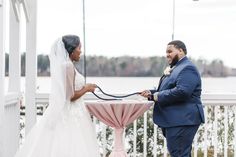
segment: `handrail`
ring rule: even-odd
[[[17,92],[8,92],[5,97],[5,107],[9,106],[16,103],[20,100],[22,100],[22,94]]]
[[[236,93],[206,93],[202,95],[202,100],[205,106],[206,105],[224,105],[222,104],[227,105],[235,105],[236,103]]]
[[[201,95],[203,96],[202,97],[203,105],[220,105],[218,104],[227,105],[236,105],[236,93],[205,93]],[[36,96],[36,103],[48,103],[49,99],[49,93],[37,93]],[[87,95],[86,93],[84,99],[87,100],[95,100],[97,99],[93,94],[89,93]],[[138,96],[132,96],[132,98],[135,98],[140,99],[140,96],[136,95]],[[117,95],[123,95],[121,94],[114,94]]]

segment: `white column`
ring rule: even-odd
[[[4,156],[4,136],[5,132],[4,125],[4,113],[5,95],[5,90],[4,86],[5,76],[5,40],[5,31],[6,33],[5,26],[6,22],[5,17],[6,15],[5,0],[0,0],[0,140],[0,155],[1,157]]]
[[[20,65],[21,67],[20,60],[20,22],[18,21],[17,20],[13,10],[13,5],[14,5],[19,8],[20,5],[17,1],[16,4],[12,4],[10,7],[10,13],[9,11],[10,19],[10,25],[9,23],[10,28],[9,41],[10,39],[9,46],[9,86],[8,91],[11,92],[20,92]],[[18,9],[19,13],[19,20],[20,18],[20,9]]]
[[[35,104],[36,91],[37,63],[36,56],[37,58],[36,49],[36,36],[37,28],[36,30],[37,22],[37,0],[28,0],[26,1],[29,11],[29,20],[26,25],[26,78],[25,82],[26,82],[25,94],[26,114],[26,134],[29,132],[32,127],[36,122],[36,102]]]
[[[19,10],[20,5],[18,1],[14,2],[15,1],[10,1],[9,10],[9,77],[8,92],[11,92],[14,96],[18,96],[19,98],[20,92],[20,25],[19,21],[20,21],[20,14],[17,17],[19,17],[18,21],[15,14],[12,7],[16,7],[18,9],[18,13],[20,13],[20,9]],[[4,156],[9,157],[14,156],[15,153],[19,146],[20,130],[20,105],[18,101],[16,104],[6,107],[5,108],[5,123],[6,121],[5,130],[6,128],[5,138],[7,139],[5,143],[5,150],[7,154]]]

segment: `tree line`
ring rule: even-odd
[[[145,57],[123,56],[117,57],[95,56],[86,56],[86,65],[85,67],[84,60],[84,56],[81,56],[80,61],[75,63],[75,67],[82,73],[84,73],[86,67],[86,76],[97,76],[101,77],[108,76],[113,77],[111,76],[124,77],[159,77],[163,74],[163,70],[165,69],[167,65],[165,57],[157,56],[149,57]],[[232,72],[236,70],[225,66],[222,60],[216,59],[210,62],[205,59],[197,59],[189,58],[197,67],[201,75],[202,76],[213,77],[217,77],[236,76],[236,74]],[[40,54],[37,57],[37,70],[38,76],[50,76],[50,64],[48,55]],[[26,54],[22,52],[21,57],[21,75],[25,77],[25,66]],[[5,68],[6,76],[8,76],[9,68],[9,54],[6,53],[5,58]]]

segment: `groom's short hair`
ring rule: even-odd
[[[183,50],[185,54],[187,54],[187,50],[185,45],[184,42],[183,42],[179,40],[174,40],[170,42],[169,41],[168,45],[173,45],[178,49],[182,49]]]

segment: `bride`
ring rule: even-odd
[[[74,35],[66,35],[59,39],[53,44],[50,56],[51,82],[51,91],[49,105],[42,118],[35,125],[26,137],[25,143],[18,151],[14,157],[100,157],[95,131],[88,112],[86,109],[83,99],[83,95],[87,92],[92,92],[96,89],[96,84],[85,84],[83,76],[75,69],[72,62],[80,60],[81,49],[81,45],[79,37]]]

